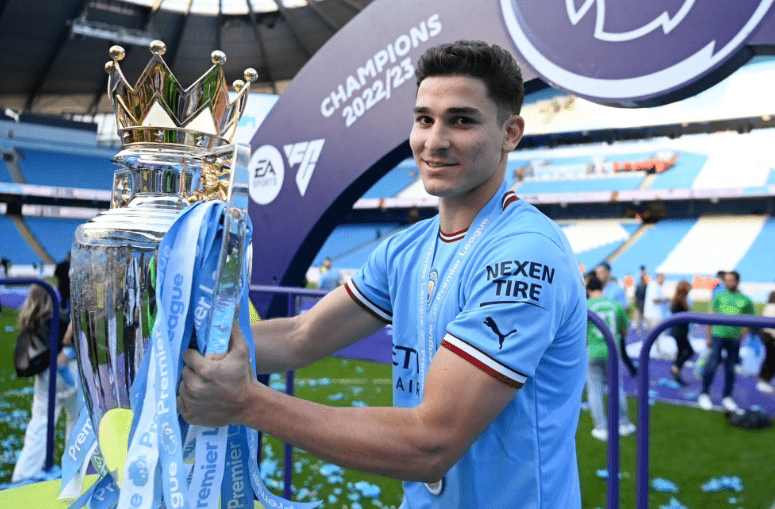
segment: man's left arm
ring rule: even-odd
[[[271,389],[257,382],[252,374],[247,347],[236,327],[228,355],[220,360],[206,359],[193,349],[185,354],[186,365],[178,399],[180,412],[189,423],[211,426],[239,424],[260,430],[335,464],[373,474],[408,481],[435,482],[441,479],[480,435],[516,396],[518,389],[497,379],[445,348],[439,349],[430,367],[422,403],[414,408],[353,408],[331,407],[299,399]]]

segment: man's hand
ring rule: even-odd
[[[182,354],[185,363],[179,388],[177,402],[179,411],[185,420],[191,424],[219,427],[231,424],[241,423],[243,413],[249,412],[246,402],[248,396],[258,383],[251,365],[249,351],[235,315],[235,319],[232,328],[228,353],[224,355],[208,355],[204,357],[195,349],[189,349]]]

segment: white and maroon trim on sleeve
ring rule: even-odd
[[[379,320],[387,324],[392,324],[392,313],[389,312],[383,309],[371,301],[360,291],[355,283],[350,279],[344,286],[348,293],[354,301]]]
[[[526,376],[504,365],[485,353],[457,337],[447,333],[442,341],[441,346],[446,348],[497,379],[515,388],[521,388],[527,379]]]
[[[503,195],[502,202],[502,209],[505,210],[511,203],[515,202],[519,199],[516,195],[514,191],[508,191]]]

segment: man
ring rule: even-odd
[[[607,366],[609,354],[609,349],[602,333],[594,323],[588,321],[589,364],[587,378],[587,396],[594,425],[591,433],[594,438],[604,441],[608,439],[608,425],[607,414],[604,402],[603,389],[608,376]],[[595,274],[587,280],[586,286],[588,295],[587,307],[601,317],[607,324],[624,358],[628,360],[624,348],[623,339],[628,331],[628,322],[624,309],[620,303],[613,299],[604,296],[602,283]],[[626,436],[632,434],[636,428],[629,419],[628,414],[627,401],[623,387],[623,378],[619,370],[619,435]],[[629,363],[628,367],[632,373],[634,369]]]
[[[720,293],[725,290],[725,278],[726,272],[722,270],[717,272],[717,280],[718,280],[717,284],[713,287],[711,297],[711,301]]]
[[[748,333],[749,328],[718,325],[707,327],[707,345],[713,352],[704,368],[702,391],[698,399],[698,403],[701,408],[708,410],[712,409],[712,402],[709,396],[709,389],[715,376],[715,372],[721,359],[721,351],[726,349],[725,368],[725,380],[722,405],[727,411],[734,412],[740,410],[732,397],[735,380],[735,366],[739,359],[740,340]],[[729,315],[751,315],[755,313],[753,303],[749,297],[739,292],[738,287],[740,277],[738,271],[725,272],[724,279],[726,290],[719,292],[713,299],[711,306],[711,312]]]
[[[602,262],[596,267],[595,272],[603,287],[603,295],[607,298],[615,300],[620,303],[626,312],[628,312],[630,305],[621,286],[611,279],[611,266],[606,262]]]
[[[339,271],[332,268],[332,258],[326,257],[321,267],[321,273],[319,281],[319,287],[324,290],[331,291],[340,285],[340,278]]]
[[[655,279],[651,281],[647,284],[643,316],[648,331],[654,329],[657,325],[668,317],[670,297],[667,293],[664,287],[665,277],[663,273],[658,273]],[[665,332],[659,335],[657,340],[654,344],[656,355],[661,358],[667,358],[666,345],[662,344],[666,341],[667,336]]]
[[[572,250],[560,229],[534,207],[517,199],[504,182],[508,156],[521,139],[525,123],[519,115],[524,93],[520,71],[512,56],[502,49],[479,42],[462,41],[430,48],[418,62],[416,74],[418,86],[410,144],[426,190],[439,198],[439,215],[416,224],[382,242],[351,281],[328,294],[313,309],[295,318],[268,320],[252,326],[260,372],[277,372],[298,368],[330,354],[392,322],[397,364],[393,371],[394,408],[334,408],[296,399],[255,383],[238,329],[232,336],[229,355],[219,361],[203,358],[195,350],[184,353],[186,365],[178,393],[181,413],[188,422],[213,426],[236,422],[264,431],[338,465],[405,481],[403,508],[581,508],[575,437],[587,363],[585,294]]]
[[[649,330],[653,329],[657,325],[662,321],[667,318],[667,314],[666,309],[670,300],[664,287],[665,277],[663,273],[658,273],[656,278],[647,284],[646,291],[643,315]]]
[[[634,294],[634,323],[635,329],[639,332],[643,329],[644,319],[644,310],[648,280],[647,274],[645,271],[645,266],[641,266],[641,268],[637,286],[636,286]]]

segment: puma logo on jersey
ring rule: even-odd
[[[284,145],[284,151],[290,167],[300,164],[296,173],[296,182],[302,196],[304,196],[324,144],[325,139],[319,139],[306,142]]]
[[[494,321],[492,317],[487,317],[483,323],[492,329],[493,332],[498,336],[499,344],[499,350],[502,349],[503,343],[506,338],[513,333],[517,332],[517,329],[512,330],[506,334],[502,334]]]

